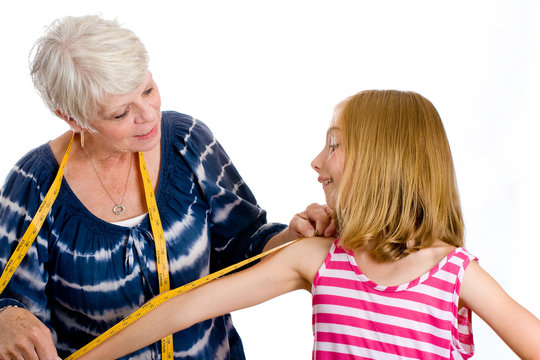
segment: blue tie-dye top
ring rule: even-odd
[[[94,216],[81,203],[64,180],[59,194],[37,238],[0,298],[0,307],[12,304],[26,307],[51,329],[60,356],[65,357],[90,341],[159,293],[155,259],[155,249],[148,217],[140,224],[131,228],[110,224]],[[255,198],[209,129],[201,122],[189,116],[174,112],[162,112],[162,160],[156,197],[167,245],[171,284],[172,289],[260,252],[270,238],[285,228],[280,224],[267,224],[265,212],[257,206]],[[0,201],[0,267],[3,268],[50,186],[59,166],[46,143],[25,155],[10,172],[2,190]],[[231,322],[230,314],[200,323],[174,335],[175,359],[244,359],[241,341]],[[160,359],[160,344],[156,343],[133,354],[125,359]]]

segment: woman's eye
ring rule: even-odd
[[[151,94],[153,92],[153,88],[151,88],[149,89],[145,91],[144,91],[143,95],[147,96]]]
[[[125,111],[125,112],[119,115],[114,117],[114,119],[118,119],[117,120],[124,118],[128,113],[128,111]]]

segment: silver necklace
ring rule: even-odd
[[[133,156],[130,156],[130,162],[123,193],[121,198],[119,202],[116,202],[106,188],[103,183],[96,168],[94,163],[88,154],[85,148],[83,146],[83,151],[89,160],[103,189],[112,201],[114,206],[112,210],[115,215],[120,215],[124,212],[126,208],[124,204],[123,205],[123,200],[127,190],[127,187],[131,171]]]

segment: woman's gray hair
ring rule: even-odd
[[[55,20],[48,28],[45,34],[37,41],[32,50],[30,65],[33,83],[42,98],[52,112],[56,114],[58,110],[65,115],[72,118],[84,129],[93,130],[91,122],[105,103],[109,95],[118,95],[130,93],[143,83],[148,67],[148,55],[142,41],[131,31],[121,27],[116,20],[105,20],[98,16],[84,16],[82,17],[67,17]]]

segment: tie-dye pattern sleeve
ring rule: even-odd
[[[33,150],[22,158],[9,173],[3,186],[0,198],[0,269],[4,269],[8,259],[15,249],[46,193],[55,174],[55,170],[43,165],[38,150]],[[0,296],[0,307],[12,304],[27,308],[42,321],[47,325],[50,318],[50,314],[46,292],[46,286],[49,276],[47,271],[49,234],[48,220],[44,225],[4,291]]]
[[[259,207],[253,194],[238,172],[228,155],[209,129],[203,122],[177,113],[180,121],[175,122],[179,128],[175,132],[181,134],[183,147],[178,149],[191,168],[195,177],[205,196],[210,208],[209,213],[212,240],[212,270],[219,269],[261,252],[268,240],[286,227],[281,224],[267,223],[266,212]],[[168,112],[168,116],[175,115]]]

